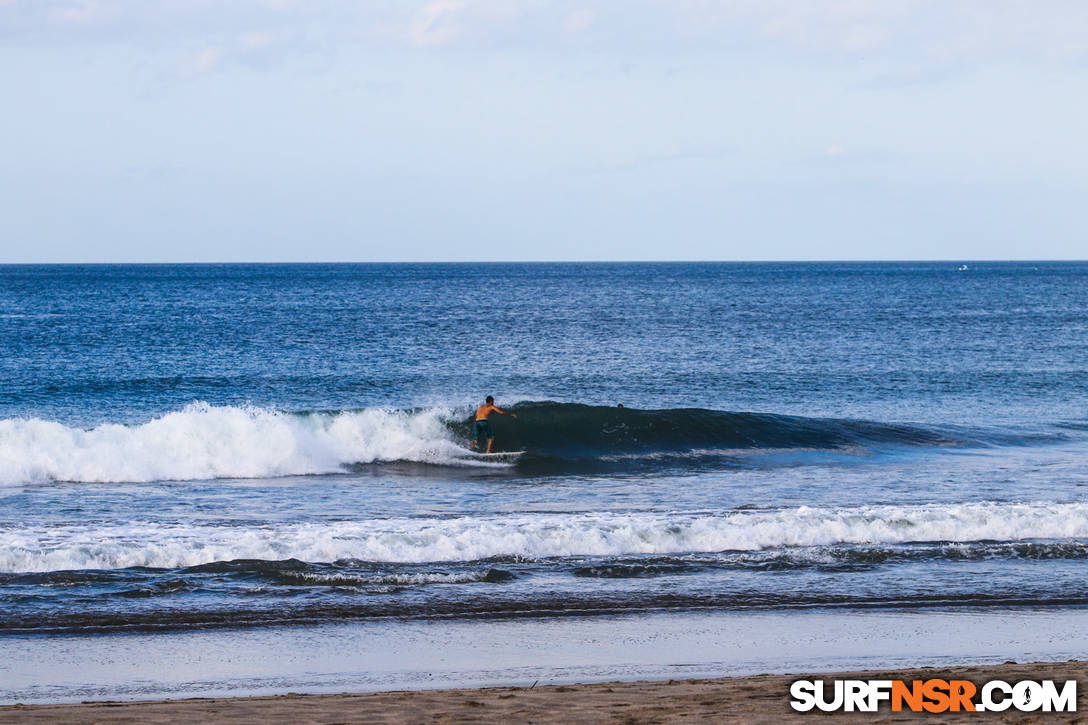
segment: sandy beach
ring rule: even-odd
[[[0,706],[0,723],[130,723],[217,722],[273,724],[280,723],[424,723],[518,722],[529,723],[673,723],[677,722],[756,723],[803,722],[807,720],[886,723],[909,721],[948,722],[1058,723],[1084,722],[1088,661],[1071,661],[1058,663],[1025,663],[952,668],[927,668],[802,675],[789,674],[709,679],[596,683],[592,684],[404,691],[352,694],[318,695],[290,694],[270,697],[168,700],[129,702],[107,701],[68,705]],[[800,677],[829,679],[967,679],[977,683],[995,678],[1011,682],[1029,679],[1078,680],[1078,713],[944,713],[939,715],[890,712],[886,707],[878,713],[796,713],[789,707],[789,684]]]

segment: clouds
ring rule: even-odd
[[[282,37],[282,34],[275,31],[261,30],[253,30],[241,33],[238,37],[239,45],[243,50],[250,51],[260,50],[269,47]]]
[[[286,62],[313,60],[325,64],[358,51],[404,53],[513,53],[545,59],[573,53],[612,58],[629,66],[644,58],[667,58],[675,67],[705,58],[863,67],[869,76],[856,81],[875,90],[943,82],[950,76],[1004,63],[1074,68],[1088,63],[1088,5],[1074,0],[1057,0],[1043,4],[1012,0],[679,0],[382,0],[365,3],[317,0],[0,0],[0,36],[11,46],[51,48],[105,47],[130,54],[132,61],[162,77],[197,79],[219,69],[238,65],[274,71]]]
[[[408,36],[413,44],[423,47],[444,45],[462,33],[464,28],[462,12],[466,3],[462,0],[431,0],[414,13],[410,26]]]
[[[565,32],[569,34],[578,34],[583,33],[592,26],[596,18],[595,12],[591,9],[587,8],[581,8],[571,12],[564,17],[562,22],[562,26]]]
[[[966,238],[997,229],[1006,241],[1029,233],[1044,209],[1049,230],[1080,229],[1079,206],[1068,203],[1088,191],[1087,86],[1088,4],[1053,1],[1044,5],[1006,0],[371,0],[0,0],[0,85],[3,89],[0,194],[19,201],[0,223],[0,247],[16,232],[26,248],[86,250],[102,245],[139,251],[147,238],[212,238],[202,247],[226,258],[244,258],[267,238],[279,258],[365,259],[374,249],[421,258],[459,258],[461,249],[502,248],[507,259],[590,253],[584,239],[608,234],[611,256],[620,256],[625,240],[639,240],[641,256],[730,257],[722,236],[789,258],[791,239],[813,238],[823,223],[859,250],[883,217],[894,218],[901,246],[882,255],[906,257],[911,237]],[[867,204],[863,224],[830,212]],[[1011,202],[1020,193],[1038,200],[1031,216]],[[157,169],[136,180],[131,168]]]
[[[210,72],[219,64],[222,59],[223,53],[221,49],[216,47],[207,47],[200,50],[184,61],[180,67],[181,74],[188,77],[201,75]]]
[[[1013,0],[879,0],[560,0],[546,3],[509,0],[418,0],[346,3],[327,0],[172,0],[8,0],[0,5],[0,26],[19,40],[43,42],[130,42],[146,34],[198,45],[220,30],[235,34],[261,28],[282,34],[304,29],[312,44],[362,42],[395,47],[485,49],[500,46],[544,49],[563,44],[564,38],[593,30],[597,51],[685,53],[728,50],[737,53],[794,53],[822,58],[872,56],[926,63],[970,62],[1029,57],[1052,62],[1082,61],[1088,51],[1088,5],[1072,0],[1040,4]]]
[[[89,25],[100,21],[117,10],[116,6],[109,5],[103,0],[77,0],[61,3],[48,9],[47,19],[52,23],[63,24]]]
[[[194,83],[226,68],[241,67],[276,73],[292,62],[327,68],[361,52],[419,54],[504,53],[550,61],[570,54],[611,58],[624,67],[636,68],[641,59],[665,59],[674,68],[715,58],[758,63],[786,62],[862,70],[852,82],[859,88],[879,92],[945,83],[952,77],[1003,64],[1074,68],[1088,66],[1088,5],[1077,0],[1057,0],[1043,4],[1012,0],[583,0],[380,0],[365,2],[319,0],[0,0],[0,38],[13,47],[72,50],[83,47],[126,55],[145,92],[172,79]]]

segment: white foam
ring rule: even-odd
[[[924,541],[970,542],[1039,539],[1075,539],[1088,537],[1088,503],[976,503],[970,504],[904,506],[875,506],[839,509],[805,507],[773,511],[565,514],[523,514],[442,518],[400,518],[320,523],[289,523],[264,525],[140,523],[49,526],[45,528],[10,527],[0,530],[0,572],[23,572],[80,569],[114,569],[138,566],[172,568],[236,559],[279,560],[293,558],[311,562],[330,562],[343,559],[398,563],[470,561],[502,556],[543,557],[707,552],[850,544],[895,544]]]
[[[0,419],[0,486],[53,481],[92,482],[138,482],[224,478],[248,478],[340,472],[346,464],[382,461],[408,461],[461,465],[496,465],[471,458],[452,437],[446,425],[455,412],[438,408],[409,413],[382,408],[331,414],[288,414],[257,407],[214,406],[198,402],[140,425],[105,424],[87,431],[40,419]]]
[[[305,583],[334,586],[352,586],[356,587],[373,586],[397,586],[439,583],[444,584],[474,583],[486,580],[490,572],[485,570],[461,573],[447,573],[437,572],[364,576],[336,573],[290,572],[282,576],[287,579]]]

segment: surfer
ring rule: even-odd
[[[509,412],[503,410],[494,405],[494,398],[490,395],[486,397],[485,404],[478,408],[475,415],[474,432],[474,437],[469,450],[475,450],[482,436],[486,441],[486,448],[485,453],[490,454],[494,439],[494,435],[488,419],[489,415],[493,412],[517,418],[516,414]]]

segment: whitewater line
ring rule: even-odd
[[[40,419],[0,419],[0,486],[57,481],[80,482],[140,482],[229,478],[250,478],[338,473],[350,464],[389,461],[410,461],[449,465],[489,465],[468,456],[462,445],[453,439],[447,423],[455,418],[454,410],[440,408],[411,412],[376,408],[335,413],[294,414],[250,406],[215,406],[199,402],[139,425],[103,424],[87,431]]]
[[[229,520],[211,524],[144,522],[36,527],[10,526],[0,530],[0,572],[34,572],[79,569],[115,569],[139,566],[177,568],[237,559],[283,560],[292,558],[310,562],[333,562],[346,559],[394,563],[458,562],[514,556],[534,559],[571,556],[605,556],[766,550],[787,547],[945,542],[1009,541],[1088,538],[1088,503],[966,503],[937,505],[834,508],[804,507],[774,511],[731,511],[723,512],[528,514],[473,516],[449,518],[398,518],[337,522],[233,525]]]

